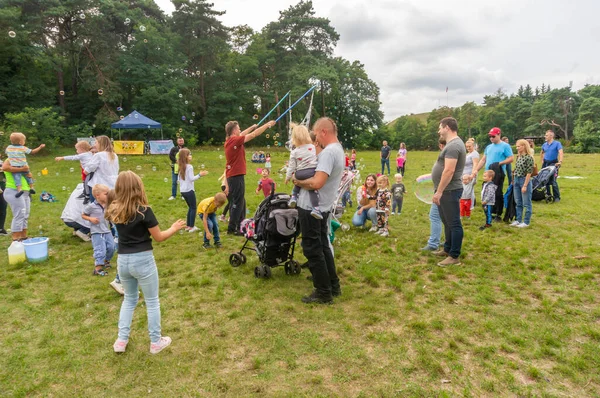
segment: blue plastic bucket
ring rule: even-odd
[[[34,238],[28,239],[22,242],[25,248],[26,257],[29,262],[34,263],[41,262],[47,260],[48,256],[48,237],[36,237]]]

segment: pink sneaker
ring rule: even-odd
[[[150,348],[150,353],[152,354],[156,354],[158,353],[171,344],[172,340],[171,338],[167,336],[163,336],[157,343],[151,343]]]
[[[122,353],[126,351],[126,346],[127,348],[128,341],[122,340],[118,338],[117,339],[113,345],[114,352],[117,353]]]

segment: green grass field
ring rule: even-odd
[[[80,180],[77,162],[54,162],[53,157],[68,151],[29,157],[34,175],[46,166],[50,175],[39,177],[36,188],[54,193],[60,203],[33,202],[29,234],[49,236],[51,256],[47,263],[8,265],[6,253],[11,237],[0,239],[0,396],[321,396],[404,396],[600,396],[600,259],[598,205],[600,190],[600,155],[567,155],[560,176],[580,176],[584,179],[559,179],[563,197],[561,204],[534,203],[532,226],[520,230],[502,224],[480,233],[483,215],[478,208],[466,226],[461,267],[437,268],[437,259],[420,252],[429,234],[428,207],[413,196],[415,177],[429,172],[436,156],[434,152],[409,152],[405,182],[408,190],[402,215],[391,218],[390,238],[381,238],[364,230],[337,231],[334,247],[343,293],[332,306],[304,305],[299,299],[312,289],[305,270],[300,276],[286,276],[282,267],[274,268],[271,280],[257,280],[252,274],[258,258],[249,255],[247,264],[235,269],[228,264],[228,255],[242,246],[242,239],[224,235],[224,249],[204,251],[201,235],[186,233],[154,246],[160,277],[163,334],[173,337],[173,345],[156,356],[149,354],[146,314],[142,299],[135,314],[127,353],[118,356],[112,352],[122,298],[107,286],[113,277],[92,277],[92,246],[71,235],[59,218],[70,192]],[[120,156],[121,170],[131,169],[142,175],[149,198],[163,229],[187,213],[183,200],[167,201],[170,191],[170,170],[167,156]],[[223,170],[222,149],[194,150],[194,166],[204,165],[211,174],[195,183],[199,200],[220,191],[217,178]],[[253,192],[258,178],[248,161],[247,194],[251,215],[261,199]],[[358,154],[364,174],[379,169],[378,152]],[[288,153],[273,153],[273,169],[281,167]],[[348,223],[353,212],[347,211],[343,219]]]

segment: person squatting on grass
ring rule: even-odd
[[[245,177],[246,171],[245,148],[245,143],[260,135],[269,128],[275,126],[275,121],[270,121],[258,129],[256,124],[242,132],[237,121],[230,121],[225,125],[226,139],[224,146],[226,161],[226,166],[225,170],[226,176],[226,185],[225,192],[230,202],[230,217],[227,234],[242,235],[239,227],[246,213],[245,196]]]
[[[305,180],[293,180],[294,184],[299,185],[303,188],[300,192],[297,203],[299,220],[302,237],[302,244],[303,252],[308,261],[308,267],[312,275],[314,289],[311,294],[302,298],[304,303],[331,303],[334,296],[339,296],[341,292],[339,279],[337,275],[333,253],[329,238],[330,213],[334,208],[337,191],[344,171],[344,151],[338,139],[337,126],[332,119],[324,117],[317,120],[313,127],[313,131],[319,144],[324,148],[318,155],[318,161],[315,176]],[[309,190],[319,190],[319,207],[322,212],[322,219],[316,219],[311,214],[313,207],[310,201]]]
[[[513,185],[513,192],[516,208],[516,220],[510,225],[522,228],[528,227],[530,223],[532,214],[532,189],[531,174],[533,173],[534,165],[533,151],[526,140],[521,139],[516,142],[517,152],[517,157],[514,174]],[[523,211],[525,208],[525,214],[523,219]]]
[[[169,229],[161,231],[156,218],[149,204],[141,178],[131,171],[125,171],[119,174],[115,188],[115,198],[106,211],[106,218],[115,224],[119,235],[117,264],[119,273],[124,289],[124,299],[121,307],[118,326],[118,337],[113,346],[114,351],[118,353],[125,351],[129,340],[133,313],[139,299],[139,292],[137,288],[141,287],[147,309],[149,336],[150,334],[150,353],[156,354],[171,344],[171,337],[161,336],[161,320],[159,296],[159,281],[157,268],[153,254],[152,238],[157,242],[165,241],[185,226],[185,222],[180,219],[173,223]]]
[[[483,230],[492,226],[492,215],[495,204],[497,187],[493,181],[496,173],[492,170],[486,170],[483,175],[483,182],[481,194],[482,207],[486,218],[486,222],[485,225],[481,226],[479,230]]]
[[[428,239],[427,245],[420,250],[425,251],[432,251],[430,252],[438,251],[441,240],[442,230],[442,223],[439,212],[438,206],[433,202],[430,207],[429,217],[430,225],[430,235]],[[446,141],[444,137],[439,137],[438,142],[439,150],[442,151],[446,145]]]
[[[376,198],[377,231],[375,233],[383,237],[389,236],[388,221],[390,211],[391,193],[389,189],[389,180],[386,175],[382,175],[377,178],[377,184],[378,188]]]
[[[405,185],[403,183],[403,176],[400,172],[394,175],[395,181],[391,188],[392,196],[392,210],[391,214],[393,215],[395,214],[400,215],[402,210],[403,202],[403,198],[406,191]]]
[[[366,223],[367,219],[371,220],[372,226],[369,232],[373,232],[377,231],[376,202],[377,187],[376,182],[377,176],[374,174],[369,174],[366,178],[364,184],[356,190],[358,209],[353,216],[352,220],[352,224],[357,227],[363,227]]]
[[[447,256],[443,259],[437,266],[460,265],[459,257],[461,253],[462,242],[464,233],[460,217],[460,199],[463,191],[461,179],[463,172],[466,156],[466,150],[463,140],[457,135],[458,127],[457,122],[454,118],[446,117],[440,121],[438,134],[446,140],[446,144],[432,170],[432,178],[434,185],[435,193],[433,197],[433,203],[437,204],[442,222],[445,228],[445,241],[443,250],[436,251],[437,256]]]
[[[214,244],[215,248],[220,248],[221,246],[218,222],[217,223],[216,213],[217,209],[225,204],[227,198],[224,193],[221,192],[212,197],[202,200],[198,206],[197,211],[198,215],[203,222],[204,232],[204,239],[203,248],[206,249],[210,248],[210,239],[214,238]]]
[[[29,187],[29,193],[33,196],[35,193],[33,177],[29,168],[26,155],[29,154],[35,154],[45,147],[45,144],[40,144],[36,149],[31,149],[25,146],[26,137],[23,133],[17,132],[12,132],[9,138],[12,145],[7,146],[6,151],[7,159],[12,167],[23,167],[28,168],[26,172],[13,172],[14,180],[16,185],[17,193],[15,197],[18,198],[23,195],[21,177],[24,177]]]
[[[94,176],[94,172],[87,174],[84,171],[92,159],[93,155],[91,151],[92,148],[88,141],[83,140],[76,143],[75,147],[77,155],[66,156],[62,157],[55,157],[55,161],[67,160],[68,161],[79,161],[81,170],[82,180],[84,184],[84,193],[79,197],[84,199],[84,205],[88,203],[90,199],[90,188],[88,185],[89,180]]]
[[[308,130],[304,125],[295,125],[292,129],[291,142],[295,148],[290,152],[290,156],[285,183],[287,184],[291,179],[293,175],[296,180],[305,180],[314,176],[316,172],[317,162],[318,164],[316,150]],[[319,207],[319,195],[318,190],[310,190],[308,193],[312,207],[311,216],[319,220],[324,219]],[[289,204],[290,208],[295,208],[297,203],[299,193],[301,188],[296,184],[293,189]]]
[[[193,167],[190,163],[192,159],[191,153],[188,148],[184,148],[179,151],[178,162],[178,175],[181,195],[184,199],[188,207],[186,222],[186,230],[191,233],[195,232],[199,229],[195,227],[196,207],[196,199],[194,182],[202,176],[208,175],[208,171],[202,171],[198,174],[194,175]]]
[[[114,254],[115,245],[113,236],[111,232],[109,223],[105,218],[105,212],[108,202],[109,187],[102,184],[97,184],[92,188],[92,193],[96,200],[94,203],[88,204],[84,207],[82,218],[90,223],[90,231],[93,250],[93,255],[95,262],[95,267],[93,271],[93,275],[102,276],[108,276],[106,269],[111,267],[110,262]]]

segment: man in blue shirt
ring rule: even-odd
[[[555,135],[552,130],[548,130],[545,134],[545,142],[542,146],[541,155],[542,167],[546,167],[554,164],[557,168],[562,164],[563,156],[563,151],[562,144],[558,141],[554,141]],[[552,175],[546,187],[547,195],[553,197],[555,202],[560,202],[560,191],[556,179],[556,175]],[[552,196],[550,189],[552,186]]]
[[[485,148],[484,154],[477,165],[473,169],[471,177],[476,178],[479,170],[485,165],[485,170],[493,169],[495,173],[494,183],[497,187],[495,204],[491,214],[495,215],[494,221],[499,222],[503,211],[503,206],[504,202],[503,197],[503,185],[507,170],[506,165],[512,163],[514,159],[512,148],[506,143],[501,140],[501,131],[499,127],[494,127],[489,131],[488,135],[492,143]]]

